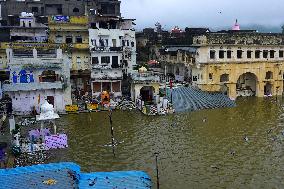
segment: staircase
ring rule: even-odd
[[[191,87],[181,87],[179,88],[173,89],[173,105],[176,112],[184,112],[200,110],[205,109],[212,109],[228,107],[232,107],[236,106],[235,102],[229,99],[229,97],[221,93],[211,93],[202,91],[199,89]]]

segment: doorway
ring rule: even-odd
[[[47,96],[47,101],[48,103],[53,105],[54,108],[54,96]]]

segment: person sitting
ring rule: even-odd
[[[8,158],[7,160],[7,154],[5,150],[5,148],[1,148],[0,151],[0,168],[5,168],[6,170],[7,166],[7,162]]]

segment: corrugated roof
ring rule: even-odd
[[[175,52],[179,50],[184,51],[195,53],[197,49],[198,48],[192,47],[167,47],[165,50],[168,52]]]

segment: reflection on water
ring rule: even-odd
[[[120,144],[115,148],[116,156],[113,156],[112,148],[105,146],[111,142],[109,119],[107,112],[64,116],[58,123],[59,127],[67,132],[69,137],[69,149],[65,151],[58,151],[51,161],[74,161],[82,166],[83,171],[143,170],[147,171],[155,181],[155,160],[154,153],[159,151],[160,183],[162,189],[209,188],[280,188],[284,186],[284,180],[282,179],[284,159],[283,147],[284,137],[281,132],[284,128],[284,116],[282,106],[282,99],[268,99],[246,98],[237,101],[237,107],[229,109],[223,109],[200,111],[192,113],[177,114],[163,117],[147,117],[137,112],[125,112],[117,111],[113,113],[113,125],[115,129],[115,138]],[[246,135],[249,141],[243,140]]]

